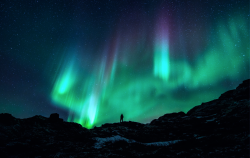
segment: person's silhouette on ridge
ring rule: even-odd
[[[120,122],[123,122],[123,119],[124,117],[122,113],[120,117]]]

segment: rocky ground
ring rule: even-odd
[[[66,157],[70,158],[83,157],[174,157],[238,157],[249,157],[249,130],[250,80],[246,80],[234,90],[231,90],[223,94],[217,99],[200,105],[193,108],[186,114],[182,112],[176,113],[166,114],[148,124],[143,124],[135,122],[128,122],[108,124],[104,124],[100,127],[96,127],[89,130],[76,123],[65,122],[55,114],[48,118],[41,116],[36,116],[25,119],[14,118],[11,114],[0,114],[0,158],[11,157],[16,158],[20,157],[33,158],[45,157],[62,158]]]

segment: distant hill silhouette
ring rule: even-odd
[[[190,110],[186,114],[182,112],[166,114],[148,124],[143,124],[135,122],[126,122],[109,124],[107,123],[89,130],[76,123],[66,122],[59,118],[59,115],[55,113],[48,118],[41,116],[36,116],[25,119],[18,119],[7,113],[0,114],[0,157],[58,157],[62,158],[75,157],[165,157],[249,157],[249,129],[250,79],[244,81],[236,89],[225,92],[219,98],[195,107]]]

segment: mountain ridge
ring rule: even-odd
[[[18,119],[7,113],[0,114],[0,152],[3,157],[157,157],[217,157],[249,157],[249,125],[250,85],[250,79],[242,82],[236,89],[225,92],[219,98],[194,107],[186,113],[182,112],[166,114],[154,120],[147,124],[138,123],[138,122],[127,121],[120,123],[106,123],[99,127],[95,127],[92,129],[87,129],[76,123],[63,121],[58,114],[51,114],[50,118],[39,115],[23,119]]]

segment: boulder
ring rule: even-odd
[[[57,113],[52,113],[49,118],[51,122],[63,122],[63,119],[59,118],[59,114]]]
[[[7,113],[1,113],[0,116],[0,124],[9,125],[14,125],[16,122],[15,116],[14,118],[11,114]]]

